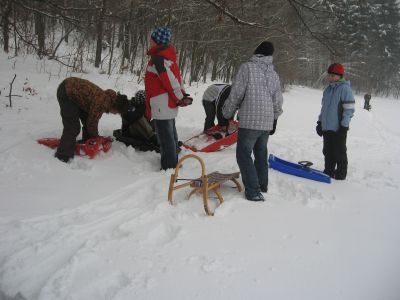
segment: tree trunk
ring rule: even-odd
[[[38,45],[37,52],[39,58],[42,58],[45,53],[45,20],[43,15],[38,12],[35,12],[35,33],[37,36]],[[39,2],[37,7],[41,12],[42,6]]]
[[[128,19],[125,23],[124,21],[123,41],[123,52],[121,64],[121,70],[125,68],[124,63],[125,65],[125,59],[129,60],[130,56],[130,44],[131,26],[131,21],[133,13],[133,1],[131,1],[130,5],[129,16],[128,14]]]
[[[97,22],[96,26],[97,40],[96,47],[95,66],[97,68],[100,66],[101,60],[102,47],[103,37],[103,27],[104,17],[106,9],[106,0],[102,0],[102,7],[99,9]]]
[[[7,0],[5,4],[5,8],[4,10],[2,26],[3,28],[3,36],[4,46],[4,50],[7,54],[9,51],[9,19],[12,9],[11,0]]]
[[[110,56],[108,70],[108,75],[111,75],[111,71],[113,55],[114,50],[115,32],[115,24],[113,24],[111,28],[112,33],[111,34],[110,51]]]

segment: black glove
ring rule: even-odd
[[[273,128],[270,132],[269,135],[273,135],[275,133],[277,124],[277,119],[275,119],[273,124]]]
[[[345,127],[341,125],[339,127],[339,133],[346,133],[349,129],[349,127]]]
[[[175,104],[178,106],[182,106],[180,107],[184,106],[191,105],[193,101],[193,99],[189,94],[185,94],[183,98]]]
[[[323,134],[321,123],[319,120],[317,123],[316,130],[317,134],[321,137]]]

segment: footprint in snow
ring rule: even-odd
[[[178,237],[181,232],[181,228],[180,226],[176,226],[170,225],[163,223],[161,223],[156,227],[148,233],[147,238],[144,242],[145,244],[156,245],[164,245],[169,243],[173,241]]]

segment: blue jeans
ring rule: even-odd
[[[178,160],[178,151],[177,153],[178,145],[178,137],[175,125],[175,119],[168,119],[166,120],[154,120],[155,128],[157,134],[157,138],[160,146],[161,162],[161,168],[165,170],[171,168],[175,168],[177,164]]]
[[[239,128],[238,133],[238,138],[236,152],[236,159],[241,173],[242,179],[245,189],[246,198],[253,198],[261,193],[260,186],[268,187],[268,153],[267,144],[269,136],[269,132],[268,131]],[[254,163],[252,157],[252,152],[254,155]]]

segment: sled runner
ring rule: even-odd
[[[237,142],[237,132],[239,124],[237,121],[233,121],[229,127],[228,132],[224,130],[218,125],[210,128],[206,131],[194,136],[183,143],[184,147],[191,150],[195,152],[213,152],[221,150],[232,145]]]
[[[89,139],[84,143],[77,143],[75,147],[75,154],[82,156],[87,155],[91,159],[95,157],[100,151],[107,152],[111,149],[113,139],[110,137],[104,137],[100,136],[98,137]],[[60,142],[60,138],[44,138],[36,141],[40,144],[44,145],[52,149],[57,148]]]
[[[279,158],[271,154],[270,153],[268,161],[271,168],[284,173],[301,177],[313,180],[327,183],[331,183],[331,178],[327,175],[322,172],[315,169],[309,168],[313,163],[306,161],[302,161],[297,164]]]
[[[229,174],[224,174],[217,172],[213,172],[209,174],[205,175],[205,165],[203,160],[199,157],[193,154],[188,154],[180,159],[177,164],[174,174],[171,175],[169,188],[168,195],[168,200],[172,206],[173,202],[172,198],[173,194],[173,191],[179,189],[186,187],[190,187],[193,189],[188,196],[188,199],[197,192],[202,194],[204,208],[207,215],[212,216],[214,215],[214,212],[209,209],[208,202],[208,195],[209,191],[214,192],[218,199],[219,203],[218,205],[222,204],[223,200],[222,194],[219,189],[222,183],[229,181],[234,182],[240,193],[242,189],[240,184],[237,180],[239,177],[240,172],[233,173]],[[201,168],[201,177],[194,179],[184,179],[178,178],[178,173],[182,165],[184,160],[189,158],[193,158],[199,161]],[[180,180],[184,180],[189,182],[181,184],[175,184]]]

